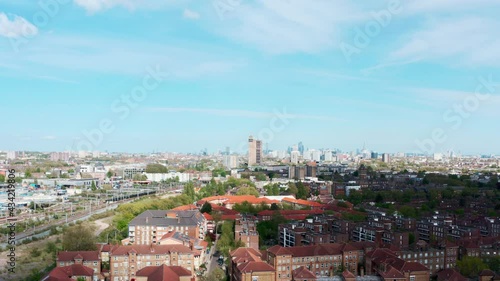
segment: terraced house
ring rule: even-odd
[[[318,277],[332,277],[337,273],[345,270],[357,274],[359,261],[359,253],[358,249],[351,245],[347,244],[320,244],[320,245],[296,247],[285,248],[280,246],[275,246],[267,250],[267,262],[276,269],[276,281],[280,281],[291,280],[294,271],[301,268],[307,269]]]
[[[124,242],[131,245],[147,245],[158,244],[160,239],[167,234],[173,232],[177,232],[193,238],[204,239],[207,231],[207,222],[205,218],[198,210],[186,211],[154,211],[150,210],[143,213],[130,222],[129,227],[129,238]]]
[[[171,266],[178,266],[187,270],[193,274],[197,268],[195,267],[194,252],[188,247],[181,245],[153,245],[149,246],[143,245],[138,245],[136,246],[120,246],[113,248],[110,254],[110,280],[115,281],[130,280],[136,278],[138,272],[143,269],[148,267]]]

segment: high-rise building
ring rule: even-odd
[[[382,156],[382,161],[385,163],[390,163],[391,159],[390,161],[390,155],[388,153],[384,153]]]
[[[239,164],[238,160],[238,156],[236,155],[225,155],[223,159],[224,164],[225,168],[229,170],[233,169],[238,168]]]
[[[291,163],[294,164],[298,164],[300,155],[300,152],[298,151],[292,151],[291,154]]]
[[[303,155],[305,150],[304,146],[302,142],[299,142],[298,147],[298,151],[299,151],[301,155]]]
[[[252,135],[249,138],[249,151],[248,166],[252,166],[259,165],[262,163],[263,154],[262,153],[262,141],[254,139]]]

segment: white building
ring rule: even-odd
[[[333,160],[333,155],[332,151],[328,150],[327,149],[324,153],[324,161],[327,162],[332,162]]]
[[[234,169],[239,167],[239,160],[237,155],[225,155],[223,159],[223,163],[224,167],[228,170]]]
[[[311,158],[313,159],[310,159],[317,162],[321,161],[321,152],[317,150],[312,150]]]
[[[291,163],[296,164],[298,164],[300,155],[300,152],[298,151],[292,151],[291,154]]]

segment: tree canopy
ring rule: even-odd
[[[97,249],[96,244],[97,240],[95,236],[95,225],[87,224],[78,224],[69,228],[64,232],[63,237],[63,249],[66,251],[93,251]]]
[[[168,168],[165,166],[161,164],[148,164],[145,169],[146,173],[168,173]]]

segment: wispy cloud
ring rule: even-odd
[[[183,12],[183,17],[187,19],[191,19],[196,20],[200,18],[200,17],[199,13],[196,12],[189,9],[185,9]]]
[[[422,60],[421,58],[413,58],[413,59],[384,63],[380,63],[374,66],[362,69],[361,72],[364,75],[370,75],[377,71],[387,68],[412,64],[418,62]]]
[[[86,71],[96,73],[133,75],[142,75],[147,65],[161,65],[163,70],[172,74],[172,78],[187,79],[211,76],[229,72],[246,65],[245,61],[231,55],[229,50],[207,45],[196,45],[200,48],[189,47],[189,43],[182,42],[167,45],[150,42],[133,42],[109,38],[60,35],[47,34],[37,42],[36,46],[30,45],[25,47],[27,51],[16,57],[11,56],[6,53],[0,53],[0,61],[7,66],[16,66],[20,71],[35,73],[46,73],[38,78],[54,79],[61,76],[60,71]],[[64,81],[58,78],[61,82],[76,82],[69,79]]]
[[[486,7],[499,7],[500,3],[496,0],[442,0],[438,1],[432,0],[415,0],[411,1],[405,1],[404,3],[405,7],[403,13],[404,14],[414,14],[434,12],[441,12],[449,14],[451,10],[452,11],[465,11],[480,10]]]
[[[500,21],[481,18],[463,18],[461,19],[447,19],[427,22],[423,30],[417,31],[411,34],[405,41],[407,42],[392,53],[389,58],[389,62],[395,62],[403,60],[414,60],[418,59],[438,61],[444,60],[450,64],[460,65],[461,64],[470,66],[487,65],[496,66],[500,65],[500,54],[498,51],[500,48]]]
[[[305,69],[301,70],[298,70],[299,73],[325,78],[337,80],[359,81],[368,82],[379,82],[379,80],[360,76],[351,75],[338,73],[327,70],[326,70]]]
[[[216,116],[227,117],[254,118],[263,119],[272,118],[277,116],[277,114],[272,112],[266,112],[245,110],[227,109],[198,108],[167,107],[154,107],[152,108],[148,108],[148,111],[154,112],[177,113],[197,113]],[[332,121],[336,121],[340,120],[331,116],[316,115],[302,114],[292,114],[286,113],[280,115],[284,118],[293,119],[308,119],[313,120]]]
[[[48,135],[46,136],[41,137],[42,140],[54,140],[58,138],[56,136]]]
[[[174,4],[180,3],[182,1],[174,0],[146,0],[148,1],[140,0],[74,0],[74,3],[88,11],[90,13],[94,13],[104,11],[113,8],[118,7],[122,7],[131,10],[139,9],[144,8],[158,8],[164,6],[168,6]]]
[[[307,0],[281,0],[269,1],[260,0],[250,3],[243,3],[232,10],[231,22],[223,21],[218,27],[222,35],[269,53],[276,54],[303,52],[301,53],[314,53],[324,51],[336,46],[340,41],[342,23],[351,22],[360,18],[362,14],[352,6],[351,2],[342,0],[330,1],[319,0],[312,3]]]
[[[26,36],[35,36],[38,32],[38,28],[32,24],[24,18],[13,14],[12,20],[4,13],[0,13],[0,36],[11,38],[16,38]]]

